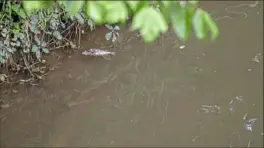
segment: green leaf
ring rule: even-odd
[[[114,30],[120,30],[120,27],[116,25],[115,24]]]
[[[58,0],[60,1],[56,1],[59,5],[64,6],[66,9],[68,2],[69,1],[62,0]]]
[[[0,55],[0,63],[4,63],[5,61],[4,57]]]
[[[39,59],[41,58],[41,54],[40,50],[37,50],[35,53],[35,54],[38,60]]]
[[[104,14],[104,7],[102,5],[95,1],[87,1],[86,6],[86,11],[85,11],[88,16],[96,23],[101,23],[103,22]]]
[[[161,1],[164,6],[166,7],[170,6],[171,3],[173,3],[173,1]]]
[[[113,30],[114,29],[111,25],[107,24],[105,25],[109,30]]]
[[[98,3],[99,4],[105,7],[107,5],[109,5],[114,2],[108,1],[97,1]]]
[[[140,1],[126,1],[126,2],[130,8],[133,12],[137,12],[136,11],[138,7],[138,3],[139,5]]]
[[[185,9],[181,7],[179,3],[174,3],[174,8],[171,13],[174,13],[172,14],[171,15],[172,22],[173,24],[173,28],[177,35],[181,40],[185,40],[186,39],[188,34],[187,30],[186,17],[186,13]]]
[[[162,14],[167,23],[169,23],[171,18],[171,13],[170,9],[171,9],[169,5],[168,6],[163,4],[160,6],[160,11]]]
[[[106,5],[105,6],[107,11],[106,16],[106,20],[107,22],[112,24],[113,23],[121,22],[125,22],[126,20],[127,15],[128,17],[128,11],[127,13],[126,4],[125,6],[124,2],[120,1],[115,1],[115,3],[111,2],[110,4]]]
[[[30,31],[35,34],[39,34],[40,32],[36,26],[37,25],[33,25],[30,24],[29,28],[30,26]]]
[[[148,43],[149,43],[155,39],[158,35],[157,31],[158,32],[159,31],[155,28],[152,28],[148,30],[147,29],[143,30],[141,30],[141,33],[145,42]]]
[[[42,51],[45,53],[49,53],[49,52],[48,48],[42,48]]]
[[[71,16],[75,16],[77,13],[81,11],[83,6],[85,3],[85,1],[68,1],[66,9],[67,13]]]
[[[144,8],[143,8],[134,16],[132,24],[132,30],[135,30],[140,29],[141,34],[142,32],[143,39],[147,42],[149,42],[155,39],[159,34],[159,33],[163,33],[167,31],[168,29],[168,27],[161,13],[155,10],[154,8],[150,7],[146,7]]]
[[[94,26],[94,24],[92,20],[90,19],[89,18],[87,22],[89,26]]]
[[[35,45],[33,45],[31,50],[32,52],[36,52],[40,49]]]
[[[23,9],[19,7],[19,6],[14,4],[14,5],[11,6],[11,8],[15,13],[21,17],[21,18],[26,19],[26,15]]]
[[[47,4],[47,1],[42,1],[37,0],[33,1],[23,1],[23,6],[25,10],[28,15],[32,15],[30,14],[35,10],[43,8],[45,5],[46,2]]]
[[[40,45],[41,44],[41,40],[40,42],[39,38],[35,38],[34,40],[36,41],[37,45]]]
[[[26,14],[23,9],[20,8],[18,14],[21,18],[26,19]]]
[[[112,32],[109,32],[105,34],[105,36],[106,40],[110,40],[111,36],[112,36]]]
[[[199,2],[199,0],[189,0],[188,3],[194,5],[198,4]]]
[[[169,7],[171,8],[170,10],[172,14],[171,15],[172,22],[173,24],[173,28],[175,32],[180,39],[186,41],[190,33],[191,27],[191,20],[193,15],[192,10],[187,7],[188,8],[184,8],[178,3],[174,3]]]
[[[59,31],[54,31],[53,34],[53,36],[57,38],[59,40],[63,39],[62,38],[62,37]]]
[[[207,12],[204,12],[204,20],[208,27],[211,33],[211,40],[215,40],[217,37],[219,33],[218,27],[217,27],[216,23],[215,23]]]
[[[204,20],[204,15],[203,15],[204,13],[202,9],[198,8],[196,11],[196,12],[193,17],[192,23],[193,23],[194,30],[197,38],[202,40],[206,38],[206,31],[205,27],[206,27]]]
[[[80,13],[76,13],[75,17],[79,23],[83,25],[84,24],[84,20]]]
[[[136,12],[138,12],[142,9],[149,6],[149,2],[147,1],[139,1],[139,3],[138,3]]]

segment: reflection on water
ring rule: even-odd
[[[9,146],[41,146],[45,145],[60,146],[133,146],[203,146],[248,147],[263,146],[263,63],[262,8],[261,2],[242,4],[248,2],[204,2],[202,6],[208,10],[212,9],[212,15],[218,23],[222,34],[216,42],[202,42],[192,38],[186,43],[175,40],[175,35],[169,32],[150,45],[146,45],[137,37],[128,33],[124,30],[123,35],[127,38],[117,47],[113,49],[117,54],[109,60],[85,57],[78,54],[74,55],[52,74],[48,78],[39,88],[35,87],[27,89],[19,95],[22,101],[2,112],[6,118],[1,125],[1,144]],[[104,46],[99,44],[92,44],[93,39],[89,41],[83,41],[84,46]],[[104,40],[104,32],[97,31],[98,40]]]

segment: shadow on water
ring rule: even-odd
[[[86,57],[77,52],[72,55],[70,60],[64,60],[60,68],[54,72],[39,86],[24,88],[17,94],[9,97],[17,103],[8,108],[1,111],[1,145],[6,146],[127,146],[199,146],[252,147],[263,146],[263,32],[263,11],[262,2],[251,5],[247,2],[217,2],[202,2],[202,7],[210,11],[217,22],[221,31],[219,39],[215,42],[204,42],[198,41],[193,37],[186,43],[179,42],[172,31],[164,35],[150,45],[145,45],[141,39],[123,29],[121,42],[112,49],[118,53],[109,60]],[[106,46],[104,35],[107,31],[98,29],[95,35],[84,35],[83,48],[96,48]]]

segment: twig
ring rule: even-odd
[[[73,102],[68,104],[68,107],[72,107],[78,105],[84,104],[85,103],[89,103],[93,101],[95,99],[93,98],[92,98],[88,100],[82,100],[77,102]]]
[[[228,10],[228,7],[226,7],[225,9],[227,13],[238,14],[244,14],[245,16],[246,19],[248,16],[249,15],[245,12],[231,11]],[[233,7],[232,8],[244,6],[245,5],[239,5],[235,6],[233,6],[229,7],[229,8]]]
[[[80,46],[81,42],[81,31],[82,29],[80,25],[79,30],[79,35],[78,42],[78,46]]]
[[[42,43],[44,39],[45,33],[46,35],[46,30],[44,30],[42,35],[41,42]],[[46,29],[46,28],[45,27],[45,29]]]
[[[249,140],[247,147],[248,148],[249,148],[251,144],[251,140]]]
[[[65,31],[66,31],[70,29],[74,24],[75,26],[75,22],[74,21],[71,25],[61,32],[62,35]]]
[[[27,61],[24,56],[23,51],[21,51],[21,54],[22,56],[27,69],[33,78],[35,77],[35,76],[30,69],[30,67]]]
[[[31,47],[30,39],[29,36],[28,32],[29,22],[27,21],[25,21],[25,32],[27,36],[27,41],[28,39],[27,43],[27,47]]]
[[[56,47],[51,48],[53,49],[51,50],[56,49],[63,48],[69,46],[67,45],[60,45]]]

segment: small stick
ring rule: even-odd
[[[89,103],[93,101],[94,99],[95,98],[90,98],[92,99],[79,101],[77,102],[73,102],[68,104],[68,107],[71,107],[85,103]]]
[[[251,143],[251,140],[249,140],[247,147],[247,148],[250,147]]]

